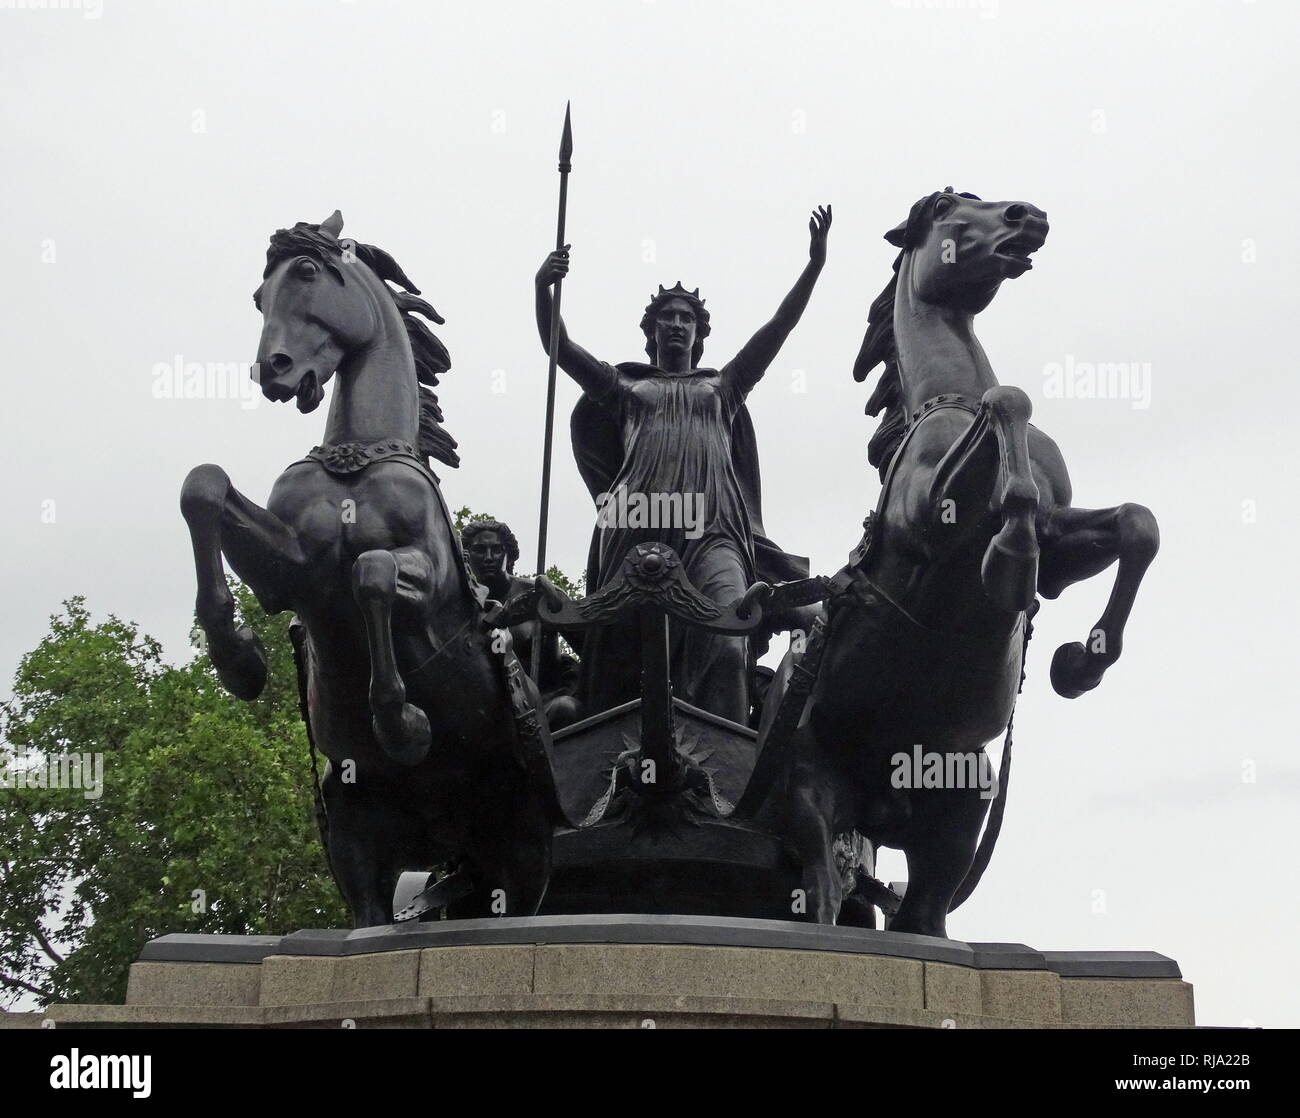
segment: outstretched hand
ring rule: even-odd
[[[569,268],[569,245],[565,245],[564,249],[549,253],[535,277],[535,284],[539,290],[550,286],[567,275]]]
[[[828,204],[824,206],[818,206],[811,216],[809,222],[810,242],[809,255],[812,262],[819,266],[824,265],[826,258],[828,234],[832,221],[832,207]]]

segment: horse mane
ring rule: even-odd
[[[271,237],[263,279],[267,277],[276,265],[288,256],[306,254],[318,259],[341,280],[342,274],[335,260],[348,261],[348,254],[370,267],[398,308],[412,351],[419,388],[419,420],[418,453],[426,459],[434,459],[454,468],[458,466],[457,442],[443,426],[444,415],[435,392],[439,377],[450,369],[449,351],[417,314],[440,325],[446,322],[429,303],[419,297],[420,293],[391,255],[376,246],[362,244],[348,239],[339,240],[318,225],[300,222],[291,229],[280,229]],[[402,291],[394,290],[390,283],[398,285]]]
[[[883,364],[884,370],[866,405],[865,413],[873,417],[885,412],[868,445],[868,462],[878,468],[882,481],[905,433],[908,423],[893,322],[898,275],[904,255],[920,241],[933,216],[934,205],[942,195],[955,193],[950,186],[919,199],[912,207],[906,221],[885,233],[885,239],[900,250],[892,265],[893,276],[870,306],[867,329],[853,368],[854,380],[863,382],[876,366]],[[977,200],[977,196],[962,192],[956,196]]]
[[[458,467],[460,460],[456,450],[458,443],[443,426],[444,415],[435,392],[439,376],[450,369],[450,356],[445,346],[424,322],[413,316],[418,313],[440,324],[445,322],[430,305],[412,292],[395,292],[389,289],[401,314],[412,350],[419,384],[419,454],[440,461],[451,467]]]
[[[898,272],[904,255],[900,251],[893,264],[893,276],[870,306],[867,330],[853,369],[854,380],[862,382],[876,366],[883,363],[885,368],[866,405],[865,414],[874,417],[884,411],[884,415],[868,444],[868,462],[879,469],[882,482],[893,455],[901,442],[906,426],[906,419],[893,323]]]

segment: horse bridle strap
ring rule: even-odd
[[[931,412],[937,408],[958,407],[973,414],[979,412],[980,404],[963,395],[956,393],[946,393],[934,396],[925,401],[913,412],[908,421],[908,431],[915,427],[918,422]]]

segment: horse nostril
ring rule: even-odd
[[[271,355],[269,359],[269,363],[273,374],[278,377],[289,373],[293,367],[293,360],[289,355],[278,352]]]
[[[1008,206],[1004,213],[1004,220],[1010,223],[1018,223],[1024,220],[1027,215],[1027,207],[1019,203]]]

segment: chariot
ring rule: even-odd
[[[618,577],[589,597],[573,599],[543,577],[531,592],[511,600],[496,620],[501,627],[533,619],[571,634],[619,622],[634,622],[640,645],[626,652],[641,659],[640,696],[537,739],[546,753],[563,822],[554,832],[552,875],[540,912],[553,915],[636,912],[784,919],[802,914],[800,868],[784,838],[782,813],[770,794],[781,780],[783,758],[811,682],[820,634],[813,634],[813,655],[804,659],[804,679],[787,690],[775,718],[765,720],[765,733],[688,704],[673,694],[669,657],[671,625],[693,626],[736,637],[760,631],[771,614],[821,602],[830,594],[830,579],[816,577],[774,585],[758,582],[739,600],[722,606],[695,590],[671,546],[651,542],[630,548]],[[895,912],[898,898],[872,877],[872,845],[858,836],[843,836],[838,852],[845,875],[857,881],[852,923],[871,925],[876,904]],[[399,879],[394,907],[397,921],[437,918],[463,887],[456,877],[407,872]]]

